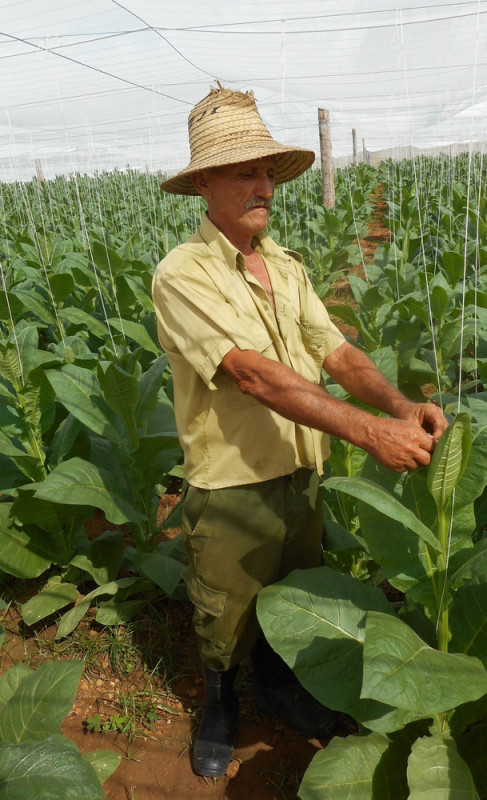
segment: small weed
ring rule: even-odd
[[[281,759],[278,769],[266,770],[262,773],[266,780],[267,784],[272,786],[278,793],[276,796],[280,800],[295,800],[302,776],[297,772],[295,768],[290,766],[286,761]]]
[[[135,737],[136,731],[134,720],[127,716],[116,713],[104,719],[102,717],[100,713],[93,716],[88,717],[86,721],[86,729],[91,732],[102,733],[110,733],[123,734],[131,738]]]

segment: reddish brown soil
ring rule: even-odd
[[[391,233],[384,220],[385,215],[387,211],[387,204],[382,198],[385,186],[381,184],[374,189],[371,195],[371,199],[374,205],[372,213],[369,219],[369,225],[367,235],[361,240],[360,245],[365,265],[374,263],[374,254],[377,247],[382,243],[391,241]]]
[[[366,236],[359,242],[363,263],[366,269],[367,264],[373,264],[375,251],[378,246],[384,242],[391,240],[390,231],[385,224],[384,217],[387,210],[387,204],[382,198],[385,185],[379,184],[370,195],[373,203],[373,210],[370,217]],[[333,295],[325,299],[325,304],[334,323],[343,334],[349,338],[356,339],[358,335],[356,328],[346,323],[337,317],[333,316],[333,306],[345,304],[357,307],[351,291],[347,276],[346,275],[333,285]],[[362,263],[350,268],[349,272],[365,278],[364,269]]]

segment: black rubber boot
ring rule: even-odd
[[[283,716],[293,728],[310,738],[328,738],[333,735],[338,725],[339,719],[339,713],[324,706],[309,693],[299,682],[290,668],[270,646],[265,639],[260,638],[250,654],[256,680],[257,692],[263,702],[274,712]]]
[[[221,672],[203,665],[206,694],[206,698],[199,731],[191,753],[193,771],[198,775],[208,777],[219,777],[224,775],[233,755],[233,745],[236,729],[238,714],[238,700],[234,687],[234,682],[238,669],[238,665],[225,672]]]

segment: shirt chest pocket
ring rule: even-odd
[[[293,340],[289,342],[290,349],[293,351],[293,362],[297,371],[309,380],[315,383],[319,383],[321,378],[321,373],[324,357],[326,350],[326,333],[322,330],[315,328],[304,321],[294,320],[290,328],[290,338]]]

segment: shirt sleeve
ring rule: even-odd
[[[154,275],[152,290],[156,313],[159,339],[162,347],[168,354],[179,353],[197,372],[210,389],[216,389],[213,378],[223,358],[235,346],[242,350],[250,349],[262,352],[270,345],[270,336],[261,326],[252,323],[226,300],[216,284],[202,267],[196,263],[182,264],[166,269],[162,261]]]

